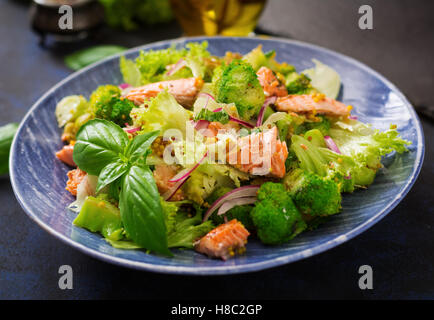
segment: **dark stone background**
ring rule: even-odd
[[[434,2],[430,0],[351,0],[270,0],[259,24],[258,32],[288,37],[317,44],[351,56],[369,65],[384,75],[401,88],[420,112],[426,139],[425,163],[418,180],[407,196],[386,218],[358,237],[336,248],[311,258],[288,265],[254,273],[228,276],[210,277],[177,276],[135,271],[101,262],[76,251],[47,234],[27,217],[15,199],[7,176],[0,179],[0,299],[100,299],[109,298],[186,299],[190,298],[267,299],[434,299],[433,265],[434,261],[433,158],[433,121],[424,115],[434,106],[433,84],[434,22]],[[102,43],[123,45],[131,47],[159,40],[178,37],[182,34],[176,22],[165,26],[149,27],[129,34],[104,28],[96,38],[76,44],[58,45],[50,42],[47,48],[38,47],[38,39],[30,30],[26,2],[3,0],[0,4],[0,125],[21,119],[30,107],[45,91],[72,72],[63,64],[63,56],[79,48]],[[358,288],[358,267],[365,264],[372,265],[374,272],[374,290],[363,291]],[[74,271],[74,290],[58,290],[58,267],[64,264],[71,265]],[[358,8],[363,4],[371,4],[374,15],[374,30],[363,30],[358,29]]]

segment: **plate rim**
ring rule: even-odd
[[[425,139],[420,120],[412,105],[398,87],[375,70],[363,63],[342,53],[320,46],[297,40],[275,37],[232,37],[218,36],[214,37],[199,36],[195,37],[182,37],[154,42],[132,48],[120,53],[113,55],[77,71],[68,76],[53,86],[38,99],[27,112],[21,122],[11,145],[9,163],[11,184],[16,198],[25,213],[43,229],[56,238],[76,249],[90,256],[115,265],[141,270],[161,273],[191,275],[218,275],[254,272],[287,264],[313,256],[338,246],[362,233],[374,225],[392,211],[407,194],[417,179],[423,165],[425,150]],[[145,50],[159,45],[183,43],[187,41],[204,41],[213,39],[234,39],[268,41],[274,41],[301,46],[328,53],[354,64],[378,78],[388,86],[401,98],[415,123],[418,141],[416,148],[416,156],[413,170],[404,187],[388,204],[369,219],[342,235],[336,237],[312,248],[291,254],[263,261],[246,264],[222,266],[180,266],[162,265],[144,262],[133,261],[125,258],[116,257],[96,250],[79,243],[48,226],[35,215],[32,208],[26,204],[18,190],[14,164],[14,160],[17,155],[17,141],[31,113],[52,93],[67,82],[107,61],[141,50]]]

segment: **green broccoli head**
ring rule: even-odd
[[[121,89],[113,85],[104,85],[98,87],[92,94],[90,98],[90,108],[95,115],[95,117],[111,121],[119,125],[120,126],[124,126],[125,123],[131,123],[130,113],[133,107],[134,107],[134,103],[126,99],[121,99]]]
[[[250,213],[254,206],[248,205],[242,205],[240,206],[236,206],[229,210],[225,214],[228,220],[236,219],[242,223],[245,227],[247,229],[250,231],[256,230],[255,229],[251,216],[250,218]],[[205,200],[211,205],[219,198],[225,194],[232,190],[232,188],[226,187],[219,187],[212,192],[210,196]],[[224,223],[224,215],[218,215],[216,210],[209,218],[217,225]]]
[[[305,122],[299,127],[299,131],[294,132],[297,134],[302,133],[303,133],[304,130],[308,131],[309,130],[317,129],[321,132],[323,136],[325,136],[329,134],[330,127],[331,125],[330,120],[328,120],[325,116],[321,115],[320,115],[316,118],[320,121],[309,122]]]
[[[328,216],[339,212],[341,208],[341,203],[342,199],[338,183],[328,177],[322,177],[316,174],[299,169],[295,169],[283,179],[283,183],[294,201],[298,209],[304,214],[312,216]]]
[[[284,186],[279,183],[267,182],[262,184],[258,192],[258,200],[251,212],[251,216],[259,238],[264,244],[280,244],[288,241],[300,233],[306,228],[306,224],[303,220],[301,215],[291,198],[290,194],[286,191]]]
[[[287,76],[286,81],[286,87],[289,94],[307,94],[313,91],[314,90],[311,84],[311,79],[307,76],[304,74],[297,74],[296,72],[292,72]]]
[[[235,103],[239,114],[244,120],[249,120],[254,116],[258,114],[260,109],[264,102],[265,96],[256,74],[254,70],[250,64],[236,59],[227,66],[223,68],[221,74],[216,83],[216,96],[218,101],[224,103]]]

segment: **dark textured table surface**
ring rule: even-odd
[[[434,131],[433,121],[422,116],[426,145],[425,162],[418,180],[406,197],[386,218],[358,237],[336,248],[311,258],[288,265],[255,273],[228,276],[206,277],[174,276],[135,271],[107,264],[84,255],[50,236],[27,217],[15,199],[8,177],[0,178],[0,299],[60,299],[143,298],[147,299],[230,298],[303,299],[360,298],[373,299],[396,298],[434,298],[434,259],[433,160],[434,144],[432,140]],[[404,91],[416,106],[434,106],[433,81],[434,24],[432,17],[433,1],[386,0],[382,1],[304,0],[281,1],[271,0],[260,21],[260,30],[318,44],[351,56],[362,61],[382,73]],[[178,37],[181,33],[176,24],[125,34],[117,31],[103,30],[96,39],[63,46],[51,44],[49,49],[38,46],[37,38],[29,29],[27,7],[19,1],[1,1],[0,6],[0,125],[21,119],[30,107],[45,91],[72,72],[64,66],[62,57],[71,50],[99,43],[121,44],[130,47],[158,40]],[[361,4],[371,4],[374,12],[374,30],[363,31],[358,28],[358,9]],[[374,274],[374,289],[362,291],[358,286],[358,267],[366,264],[372,266]],[[74,289],[61,291],[58,286],[60,265],[71,265],[74,271]]]

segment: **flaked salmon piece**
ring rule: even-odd
[[[132,101],[137,105],[143,104],[145,101],[157,96],[161,92],[166,89],[176,100],[180,104],[185,107],[191,107],[193,104],[196,97],[203,85],[203,80],[199,78],[184,78],[186,79],[181,79],[158,82],[139,87],[134,88],[128,91],[125,95],[126,98]]]
[[[68,179],[67,184],[65,189],[71,193],[71,194],[76,196],[77,194],[77,189],[79,185],[83,180],[86,177],[87,173],[78,168],[72,170],[67,173]]]
[[[289,95],[285,97],[279,97],[276,102],[276,107],[278,111],[282,111],[300,113],[315,112],[319,114],[326,114],[334,116],[347,116],[350,112],[350,108],[343,103],[333,99],[329,98],[324,95],[318,94],[309,95],[305,94],[306,95]]]
[[[263,66],[256,72],[259,82],[263,89],[266,96],[275,96],[280,97],[287,96],[288,94],[287,90],[284,84],[280,83],[280,82],[271,69]]]
[[[176,182],[170,182],[168,181],[178,173],[175,166],[163,164],[155,165],[155,169],[153,173],[156,184],[160,194],[164,194],[176,184]],[[171,197],[171,201],[179,201],[184,199],[184,195],[181,188]]]
[[[279,177],[277,178],[283,178],[286,172],[285,163],[288,153],[286,142],[281,142],[277,136],[277,128],[274,127],[264,132],[254,133],[237,140],[237,148],[230,148],[228,156],[228,163],[234,166],[240,170],[254,175]]]
[[[226,260],[238,253],[243,253],[245,250],[245,244],[247,243],[247,239],[250,233],[246,229],[243,224],[235,219],[234,219],[226,223],[220,225],[216,228],[212,230],[194,244],[195,250],[210,257],[220,258]]]
[[[69,144],[71,145],[65,145],[62,149],[57,152],[56,153],[56,157],[60,160],[69,165],[69,166],[76,167],[76,165],[73,159],[73,151],[74,147],[73,144]]]

